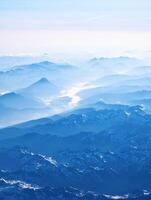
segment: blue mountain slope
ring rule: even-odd
[[[49,80],[45,78],[41,78],[41,79],[27,87],[23,89],[21,89],[15,92],[17,93],[31,98],[32,97],[36,98],[40,100],[48,98],[51,100],[51,98],[55,97],[55,96],[59,95],[60,90],[57,86],[50,82],[49,81]]]
[[[0,130],[1,141],[0,142],[0,160],[4,160],[0,164],[0,175],[2,178],[1,194],[12,192],[10,185],[13,187],[14,194],[24,195],[26,191],[21,186],[27,187],[31,184],[30,192],[34,190],[34,195],[38,192],[39,196],[43,194],[47,195],[47,188],[54,187],[56,193],[59,187],[71,188],[70,187],[76,188],[80,191],[85,191],[84,196],[86,200],[89,199],[88,191],[93,191],[94,195],[90,195],[90,199],[103,198],[113,199],[117,197],[123,198],[126,193],[125,199],[129,199],[150,198],[149,193],[143,191],[150,191],[150,171],[151,131],[150,127],[151,121],[151,116],[142,111],[140,107],[132,107],[122,106],[115,109],[96,110],[93,108],[77,110],[56,119],[43,119],[25,124],[21,127],[12,127]],[[134,195],[129,195],[137,190],[141,192]],[[63,198],[67,195],[59,191]],[[53,193],[48,193],[51,199]],[[71,200],[73,195],[74,190],[71,193]],[[37,190],[31,189],[38,186]],[[5,184],[10,187],[6,189]],[[21,145],[28,148],[20,147]],[[17,179],[20,182],[15,182]],[[39,126],[37,125],[39,121]],[[9,180],[14,182],[9,182]]]
[[[71,188],[50,188],[52,187],[40,188],[36,187],[30,184],[24,183],[26,182],[12,181],[2,179],[0,182],[0,190],[1,188],[0,198],[4,200],[15,200],[16,198],[20,198],[23,200],[30,200],[28,199],[37,200],[46,200],[44,199],[51,200],[78,200],[111,200],[115,199],[122,200],[124,199],[129,200],[150,200],[150,196],[151,196],[148,192],[145,191],[138,194],[138,198],[136,194],[130,195],[117,196],[109,195],[101,195],[90,191],[88,192],[81,191],[75,188],[69,187]]]

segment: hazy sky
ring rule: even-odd
[[[151,47],[151,0],[0,0],[0,54],[40,54],[47,53],[53,55],[74,54],[98,54],[96,55],[102,54],[106,55],[119,54],[124,52],[128,54],[135,53],[139,55],[143,53],[150,53]]]

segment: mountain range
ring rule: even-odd
[[[0,72],[0,145],[0,200],[16,200],[20,199],[25,200],[42,200],[46,199],[51,200],[112,200],[116,199],[121,200],[150,200],[151,198],[151,128],[151,92],[150,65],[146,66],[144,61],[135,58],[121,57],[115,58],[95,58],[76,66],[68,64],[56,64],[48,61],[13,67]]]

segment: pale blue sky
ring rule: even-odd
[[[150,24],[151,24],[151,0],[1,0],[0,5],[0,20],[1,24],[0,29],[46,29],[52,30],[57,29],[90,29],[117,30],[150,30],[151,28]]]
[[[16,54],[23,53],[27,54],[34,53],[43,53],[47,52],[51,54],[54,53],[59,54],[74,52],[80,52],[86,54],[103,54],[103,52],[111,54],[116,52],[115,49],[119,52],[132,52],[139,51],[139,55],[141,51],[150,52],[151,46],[151,0],[0,0],[0,54]]]

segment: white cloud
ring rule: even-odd
[[[108,54],[112,56],[121,54],[126,51],[133,52],[137,55],[143,55],[143,52],[151,49],[151,32],[136,32],[138,31],[133,32],[129,31],[130,32],[120,31],[105,31],[107,32],[99,31],[42,31],[44,30],[38,31],[29,31],[21,30],[23,31],[11,30],[0,31],[0,44],[1,42],[0,54],[18,54],[22,53],[26,54],[37,53],[42,54],[46,52],[49,54],[60,54],[65,55],[63,54],[95,55],[104,55]]]

